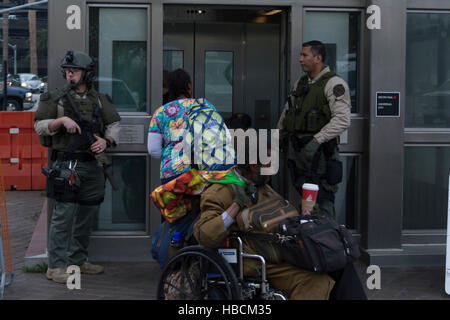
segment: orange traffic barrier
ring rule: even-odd
[[[42,172],[42,167],[46,166],[47,164],[47,158],[41,158],[37,159],[32,159],[31,168],[31,190],[45,190],[46,188],[46,177]]]
[[[32,190],[31,179],[31,166],[32,160],[30,157],[29,159],[19,158],[16,163],[11,163],[9,159],[2,159],[1,163],[3,170],[4,184],[5,190]]]
[[[34,122],[33,120],[35,112],[26,111],[22,112],[9,111],[0,112],[0,157],[4,172],[4,187],[8,190],[45,190],[46,180],[40,169],[47,164],[47,148],[41,146],[39,142],[38,136],[34,130]]]
[[[4,112],[0,112],[0,157],[3,159],[11,159],[11,163],[16,163],[18,158],[31,158],[31,147],[32,143],[31,136],[32,130],[33,132],[32,112],[2,111]]]
[[[32,133],[34,132],[33,121],[34,112],[1,111],[0,114],[0,157],[3,168],[4,186],[6,190],[31,190],[31,170],[32,148]]]
[[[32,153],[31,176],[31,190],[44,190],[46,187],[46,176],[42,174],[42,167],[47,166],[47,151],[48,149],[44,147],[39,143],[39,139],[37,133],[33,130],[31,134],[32,144],[31,149],[32,147]],[[34,111],[33,114],[34,117]]]

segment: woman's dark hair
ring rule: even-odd
[[[177,99],[183,95],[188,98],[190,98],[189,87],[188,89],[188,84],[191,84],[191,80],[190,76],[187,72],[182,69],[178,69],[169,73],[167,77],[167,85],[169,96],[169,102]]]

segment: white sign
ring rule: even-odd
[[[448,295],[450,295],[450,174],[449,176],[449,184],[448,205],[448,209],[447,230],[447,241],[446,258],[445,279],[445,290]]]
[[[219,247],[218,252],[228,263],[237,263],[237,250],[235,249],[228,249],[220,248]]]

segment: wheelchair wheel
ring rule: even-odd
[[[239,282],[234,272],[229,264],[214,250],[198,246],[190,246],[182,249],[173,257],[169,260],[167,264],[164,268],[157,289],[157,300],[235,300],[241,298]]]

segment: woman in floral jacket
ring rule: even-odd
[[[191,78],[188,73],[180,68],[168,74],[167,82],[169,93],[169,102],[157,109],[153,115],[149,126],[148,137],[148,151],[151,156],[157,158],[161,158],[160,175],[162,185],[168,182],[191,169],[190,160],[188,156],[183,153],[183,139],[187,129],[187,115],[190,108],[196,101],[204,104],[208,106],[212,106],[210,102],[203,98],[199,99],[193,99]]]

